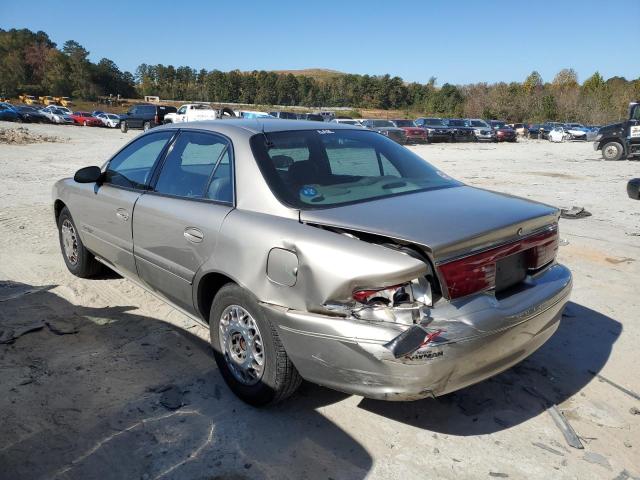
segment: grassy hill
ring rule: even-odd
[[[327,69],[315,68],[308,68],[310,69],[288,70],[274,70],[275,73],[282,74],[288,74],[290,73],[297,76],[305,76],[310,77],[316,80],[325,80],[345,75],[345,73],[339,71]]]

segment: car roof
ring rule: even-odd
[[[188,124],[169,124],[159,128],[195,128],[203,130],[210,130],[216,132],[228,131],[229,132],[234,130],[238,132],[242,131],[254,134],[263,132],[267,133],[283,131],[312,130],[318,129],[323,130],[330,128],[333,129],[353,129],[352,125],[333,123],[329,127],[328,122],[319,121],[295,120],[268,118],[256,118],[254,119],[225,119],[188,122]]]

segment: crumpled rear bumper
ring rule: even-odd
[[[412,400],[445,394],[486,379],[510,367],[530,355],[548,340],[557,329],[572,286],[570,270],[561,265],[554,265],[538,275],[528,277],[519,291],[499,300],[489,293],[465,298],[431,309],[432,323],[428,325],[431,330],[440,329],[445,330],[437,339],[407,356],[396,359],[384,345],[402,333],[408,327],[392,323],[363,321],[354,318],[334,317],[292,310],[262,303],[265,312],[277,327],[285,349],[303,378],[309,381],[338,390],[367,397],[388,400]]]

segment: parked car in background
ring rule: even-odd
[[[293,112],[283,111],[273,111],[268,113],[275,118],[285,119],[289,119],[294,120],[298,119],[298,115],[297,114]]]
[[[273,118],[270,114],[266,112],[256,111],[240,111],[238,116],[242,118],[249,119],[269,118]]]
[[[406,135],[406,139],[405,143],[410,144],[424,143],[428,143],[428,135],[425,129],[416,126],[415,122],[413,120],[405,119],[395,119],[390,121],[395,127],[404,129]]]
[[[453,132],[446,124],[442,118],[431,118],[421,117],[415,120],[415,124],[419,127],[425,129],[427,132],[429,142],[442,141],[451,142],[453,139]]]
[[[557,262],[559,210],[533,201],[469,186],[447,176],[419,156],[374,132],[336,124],[321,130],[316,123],[261,119],[201,122],[189,129],[169,124],[140,135],[114,155],[103,167],[87,167],[53,186],[53,207],[62,257],[69,271],[79,277],[91,277],[105,265],[160,296],[180,311],[208,324],[214,359],[225,382],[242,400],[258,406],[282,401],[295,391],[303,379],[347,393],[385,400],[410,400],[443,395],[486,379],[513,366],[541,347],[557,330],[572,287],[571,271]]]
[[[142,129],[146,131],[164,123],[165,115],[177,112],[177,107],[161,105],[142,104],[131,107],[127,113],[120,116],[120,128],[122,132],[126,132],[130,129]]]
[[[41,112],[52,112],[54,111],[63,112],[64,114],[69,116],[73,114],[73,111],[66,107],[62,106],[55,105],[51,105],[40,109]]]
[[[51,123],[48,117],[39,111],[36,107],[25,105],[21,105],[13,107],[17,111],[23,122],[30,123]]]
[[[542,129],[542,124],[532,123],[533,124],[528,124],[526,130],[526,136],[531,139],[536,139],[541,135],[540,133],[541,127]]]
[[[452,140],[457,142],[474,141],[475,139],[474,128],[469,125],[466,120],[462,119],[444,119],[445,122],[452,132]]]
[[[75,121],[64,109],[51,106],[40,110],[40,112],[48,118],[52,123],[59,124],[74,124]]]
[[[191,104],[186,104],[179,107],[176,112],[170,112],[165,114],[163,123],[177,123],[208,120],[213,120],[219,118],[218,112],[208,104],[200,103],[195,103]]]
[[[347,125],[351,125],[360,127],[364,127],[363,126],[360,120],[356,119],[338,118],[334,118],[336,119],[332,119],[329,123],[335,123]]]
[[[98,110],[91,112],[91,115],[95,117],[98,117],[98,115],[106,113],[106,112]]]
[[[0,105],[0,121],[6,121],[21,122],[23,121],[20,115],[16,109],[10,104],[3,102]]]
[[[321,115],[313,113],[302,113],[297,115],[298,120],[320,121],[324,121],[325,119]]]
[[[500,142],[506,141],[513,142],[517,142],[517,136],[516,132],[503,121],[496,120],[492,120],[489,122],[495,133],[495,141]]]
[[[115,128],[119,127],[121,121],[119,116],[115,114],[111,113],[103,113],[96,114],[96,117],[102,122],[103,126],[110,128]]]
[[[569,123],[564,125],[565,130],[569,136],[569,140],[580,140],[587,141],[587,135],[590,131],[590,129],[581,124],[577,123]]]
[[[400,144],[406,144],[406,133],[404,129],[395,127],[391,121],[378,119],[366,119],[361,121],[362,125],[366,128],[384,135]]]
[[[328,111],[320,111],[316,112],[312,112],[316,115],[320,115],[323,119],[325,121],[331,121],[335,116],[334,112]]]
[[[490,125],[486,121],[482,119],[467,119],[466,121],[471,128],[473,128],[475,139],[478,141],[495,141],[495,135],[494,131]]]
[[[103,125],[102,121],[98,118],[94,117],[91,113],[87,112],[77,111],[70,115],[70,116],[74,121],[77,125],[88,126],[101,126]]]
[[[558,143],[563,142],[571,138],[569,133],[565,130],[563,126],[554,126],[548,134],[547,139],[552,142]]]
[[[526,129],[526,124],[522,123],[510,123],[512,124],[508,124],[508,126],[515,130],[517,135],[520,136],[526,136],[526,132],[527,128]]]

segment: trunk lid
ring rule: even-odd
[[[461,186],[414,193],[326,209],[300,211],[300,219],[303,223],[318,224],[378,235],[423,246],[432,256],[434,261],[438,263],[504,243],[517,240],[543,227],[557,223],[559,215],[557,208],[522,198],[463,185]]]

